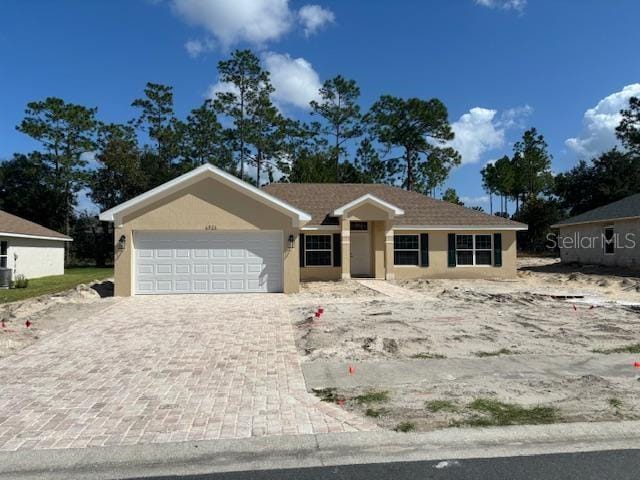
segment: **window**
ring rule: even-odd
[[[394,265],[408,265],[419,266],[419,235],[394,235]]]
[[[456,235],[456,255],[457,265],[462,266],[469,266],[492,265],[492,235],[478,235],[464,234],[466,235]]]
[[[305,266],[332,266],[332,235],[305,235]]]
[[[614,227],[604,227],[604,253],[609,255],[615,253],[615,242]]]
[[[350,224],[350,230],[355,231],[367,231],[368,229],[368,222],[364,221],[351,221]]]
[[[0,268],[5,268],[7,267],[8,251],[8,242],[6,241],[0,241]]]

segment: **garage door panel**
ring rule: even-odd
[[[191,273],[191,265],[189,264],[176,264],[175,267],[175,273],[178,274],[187,274]]]
[[[207,274],[209,273],[209,269],[208,264],[203,264],[197,263],[199,264],[193,264],[193,274],[198,275]]]
[[[136,257],[136,294],[254,292],[273,292],[282,291],[282,232],[134,232],[134,238]]]

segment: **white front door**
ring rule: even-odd
[[[281,231],[265,232],[231,232],[215,231],[211,232],[134,232],[135,259],[135,294],[219,293],[252,292],[281,292],[283,287],[283,252]]]
[[[353,276],[371,276],[371,248],[370,233],[368,230],[362,231],[357,231],[351,230],[350,234],[351,274]]]

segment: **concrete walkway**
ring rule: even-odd
[[[424,381],[441,382],[487,377],[494,378],[518,378],[536,376],[551,378],[555,376],[572,376],[595,375],[607,377],[624,377],[629,378],[640,377],[640,369],[633,367],[638,355],[623,354],[599,355],[595,354],[582,356],[512,355],[478,359],[470,358],[418,360],[387,360],[356,362],[329,360],[317,360],[302,364],[303,371],[308,388],[338,387],[343,388],[363,386],[398,385],[419,383]],[[348,372],[349,365],[355,367],[355,373],[351,375]]]
[[[357,282],[363,286],[396,300],[426,300],[430,298],[421,293],[395,285],[385,280],[371,279],[356,279]]]
[[[376,430],[375,424],[322,401],[307,391],[299,362],[285,296],[275,295],[190,295],[146,296],[127,298],[95,315],[77,322],[0,361],[0,450],[63,448],[143,444],[257,436]]]

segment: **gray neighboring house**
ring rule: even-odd
[[[585,264],[597,264],[609,266],[620,266],[640,269],[640,194],[636,194],[567,219],[551,226],[559,230],[559,243],[562,262],[575,262]]]

